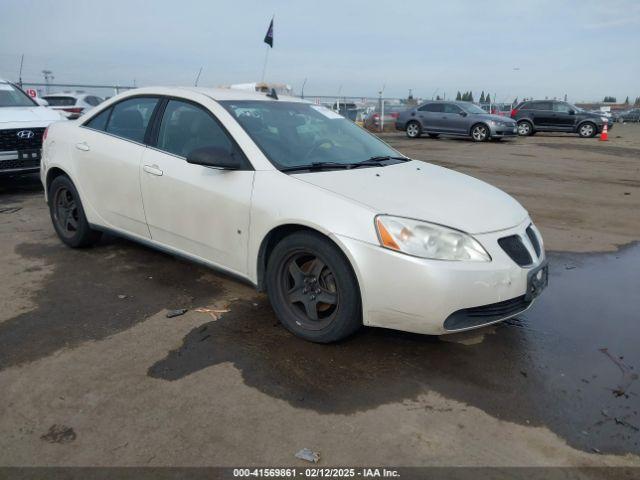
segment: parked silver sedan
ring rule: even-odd
[[[419,106],[402,112],[396,120],[396,129],[405,131],[409,138],[417,138],[424,134],[434,139],[441,135],[456,136],[469,136],[475,141],[480,142],[492,139],[498,139],[517,136],[517,126],[514,120],[502,116],[489,114],[475,104],[468,102],[429,101]]]

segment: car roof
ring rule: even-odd
[[[83,96],[87,96],[90,94],[74,92],[69,92],[65,93],[63,92],[59,92],[57,93],[47,94],[43,95],[43,98],[56,97],[68,97],[79,98]]]
[[[442,100],[428,100],[423,102],[423,104],[432,103],[447,103],[459,105],[477,105],[475,104],[477,103],[468,101],[452,100],[444,100],[440,99]]]
[[[277,101],[269,96],[268,98],[267,93],[228,88],[187,87],[143,87],[127,91],[133,95],[147,94],[148,95],[179,95],[185,92],[195,93],[204,95],[216,101],[234,100],[239,101],[245,100],[262,101]],[[283,95],[278,95],[278,100],[283,101],[305,103],[311,102],[295,97]]]

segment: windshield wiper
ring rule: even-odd
[[[284,172],[305,171],[303,170],[314,171],[337,169],[349,169],[367,166],[385,166],[389,160],[396,160],[404,162],[411,160],[409,158],[396,156],[374,156],[360,162],[352,163],[324,162],[313,162],[309,164],[300,165],[282,168],[280,171]]]
[[[397,160],[403,162],[410,161],[410,159],[405,157],[395,156],[374,156],[365,160],[352,164],[351,163],[351,168],[357,168],[361,166],[384,166],[388,164],[384,163],[391,160]]]
[[[346,169],[351,168],[351,164],[347,164],[335,162],[314,162],[307,164],[281,168],[280,171],[285,172],[301,171],[306,170],[314,171],[334,169]]]

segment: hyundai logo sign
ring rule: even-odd
[[[33,138],[35,135],[35,133],[33,131],[29,130],[23,130],[18,132],[17,133],[17,137],[24,140]]]

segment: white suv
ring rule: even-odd
[[[71,120],[76,119],[89,110],[103,102],[102,98],[97,96],[80,92],[66,92],[47,95],[41,98],[47,101],[51,108],[58,111],[67,118]]]
[[[43,136],[46,127],[53,122],[63,119],[59,113],[46,107],[39,105],[15,85],[0,79],[0,175],[11,175],[35,172],[39,171]]]

